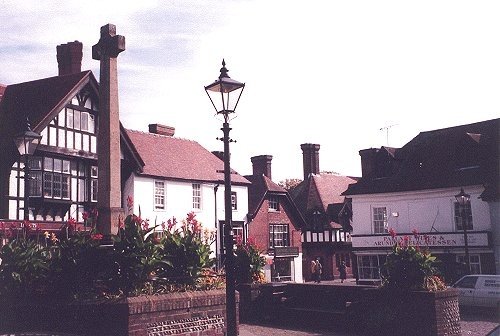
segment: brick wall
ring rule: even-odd
[[[63,332],[81,335],[104,336],[115,335],[148,336],[167,335],[171,332],[176,335],[202,336],[213,336],[224,335],[225,307],[225,290],[204,291],[166,294],[165,295],[145,296],[115,300],[81,302],[69,304],[58,302],[30,302],[11,304],[0,303],[0,332],[8,333],[15,332],[34,332],[38,331],[53,332]],[[237,295],[237,308],[239,301],[239,296]]]

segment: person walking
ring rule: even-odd
[[[311,263],[311,274],[312,272],[314,282],[319,283],[320,283],[321,280],[322,266],[320,262],[320,258],[318,256],[315,260],[313,259]]]
[[[339,270],[341,282],[342,284],[346,278],[346,275],[347,269],[345,261],[342,261],[339,267]]]

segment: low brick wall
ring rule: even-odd
[[[376,335],[374,334],[417,336],[423,335],[434,336],[444,336],[461,335],[460,318],[458,302],[458,294],[457,289],[451,288],[447,290],[435,292],[415,291],[400,293],[382,289],[366,289],[354,308],[356,312],[353,316],[353,320],[356,321],[356,330],[363,335]]]
[[[61,332],[79,335],[106,336],[112,335],[149,336],[171,335],[208,336],[224,335],[225,329],[225,290],[212,290],[195,292],[173,293],[163,295],[145,296],[116,300],[97,301],[72,303],[50,302],[30,302],[10,304],[0,303],[0,333],[27,332]],[[239,302],[238,294],[235,299]]]

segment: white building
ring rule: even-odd
[[[122,194],[123,204],[127,204],[127,197],[132,196],[134,200],[133,213],[140,214],[143,219],[148,219],[151,225],[158,225],[174,217],[180,221],[190,212],[194,212],[204,228],[221,233],[225,217],[223,161],[216,155],[210,152],[194,141],[174,137],[174,128],[157,124],[150,124],[149,132],[143,132],[130,130],[126,130],[129,146],[140,156],[144,164],[141,168],[130,172],[129,176],[124,176],[125,181]],[[248,189],[249,181],[233,171],[231,175],[232,213],[232,223],[236,231],[238,227],[245,228],[248,211]],[[221,234],[213,245],[213,251],[220,251],[223,246]]]
[[[499,161],[498,149],[499,119],[421,133],[402,148],[398,149],[390,148],[360,150],[363,177],[356,184],[352,184],[344,194],[352,199],[353,223],[352,246],[356,257],[358,276],[361,281],[380,280],[380,267],[384,264],[386,256],[393,244],[388,232],[392,227],[398,235],[412,237],[415,229],[422,239],[426,235],[429,249],[442,261],[440,267],[447,281],[451,281],[464,272],[466,250],[461,211],[455,197],[463,188],[470,197],[470,201],[466,206],[467,240],[471,273],[498,273],[500,269],[500,237],[499,210]]]

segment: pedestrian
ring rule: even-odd
[[[345,261],[342,261],[338,269],[340,274],[341,283],[343,283],[346,278],[346,273],[347,269]]]
[[[311,274],[312,272],[314,282],[319,283],[320,283],[321,280],[322,266],[320,262],[320,258],[318,256],[315,261],[314,258],[311,262]]]

